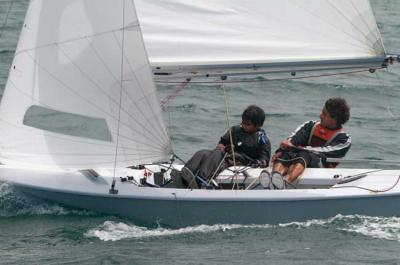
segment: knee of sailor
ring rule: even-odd
[[[198,151],[197,150],[196,155],[201,156],[209,155],[211,152],[211,150],[203,149]]]

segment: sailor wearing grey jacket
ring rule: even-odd
[[[351,139],[350,135],[341,128],[338,130],[330,130],[322,127],[319,121],[308,121],[303,124],[296,129],[288,139],[293,145],[302,147],[306,150],[314,152],[314,153],[323,155],[328,158],[343,158],[349,150],[351,146]]]
[[[307,121],[296,129],[293,134],[281,143],[279,148],[272,158],[273,164],[272,180],[277,180],[277,184],[284,183],[280,180],[284,175],[287,182],[292,182],[298,178],[303,172],[306,167],[335,167],[338,163],[328,163],[326,158],[343,158],[349,150],[351,146],[351,137],[344,131],[343,126],[349,119],[350,115],[350,109],[346,101],[342,98],[331,98],[326,101],[320,115],[320,121]],[[280,189],[284,185],[276,185]]]

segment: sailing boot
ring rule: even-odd
[[[273,185],[274,189],[285,189],[285,182],[281,173],[274,171],[276,172],[272,172],[271,179],[272,187]]]
[[[274,186],[272,184],[271,177],[270,173],[266,170],[262,170],[259,177],[259,181],[263,188],[266,189],[274,189]]]

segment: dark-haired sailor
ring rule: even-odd
[[[198,183],[193,179],[197,176],[207,181],[213,176],[224,169],[232,165],[231,148],[231,144],[230,135],[232,135],[232,141],[234,148],[236,165],[249,165],[263,167],[268,167],[271,154],[271,146],[270,142],[262,128],[265,118],[265,113],[259,106],[251,105],[246,108],[242,114],[242,121],[240,125],[234,126],[222,136],[217,147],[213,150],[201,150],[195,153],[192,157],[185,165],[176,178],[183,180],[183,186],[187,186],[190,188],[198,188]],[[181,186],[180,183],[176,186]]]
[[[325,103],[320,115],[320,121],[310,121],[306,122],[297,128],[294,133],[280,144],[280,147],[272,157],[273,167],[271,178],[273,185],[276,189],[283,189],[285,185],[284,180],[290,183],[296,180],[302,174],[306,167],[312,168],[325,167],[336,167],[337,164],[327,162],[327,158],[343,158],[351,147],[351,137],[344,131],[343,126],[349,119],[350,115],[350,109],[344,98],[330,98]]]

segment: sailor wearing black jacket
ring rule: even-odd
[[[182,169],[177,175],[175,179],[183,179],[182,184],[190,188],[198,188],[199,178],[207,181],[227,167],[233,165],[233,160],[238,165],[251,165],[255,167],[267,167],[269,163],[271,152],[271,144],[264,131],[261,127],[265,119],[265,114],[263,110],[257,106],[251,105],[246,108],[242,115],[242,121],[241,125],[231,127],[221,138],[217,147],[213,150],[201,150],[195,153]],[[232,135],[232,143],[229,136]]]
[[[245,130],[245,126],[249,126],[249,122],[243,121],[241,125],[233,126],[231,129],[233,141],[233,145],[235,146],[235,150],[237,158],[242,165],[247,165],[247,164],[256,162],[262,166],[267,166],[269,162],[271,154],[271,145],[269,140],[266,136],[264,129],[260,128],[255,131],[250,133]],[[230,147],[230,143],[229,130],[226,134],[221,137],[218,147],[222,150],[222,148],[227,152],[231,153]]]
[[[272,182],[276,188],[284,188],[282,177],[284,175],[287,182],[292,182],[298,178],[303,172],[306,167],[334,167],[338,164],[326,162],[326,158],[343,158],[351,147],[351,138],[348,134],[344,132],[342,125],[347,122],[350,116],[350,109],[346,101],[341,98],[332,98],[327,100],[323,109],[320,115],[320,121],[308,121],[297,128],[294,133],[280,144],[280,148],[276,152],[272,159],[274,163],[272,175]]]

